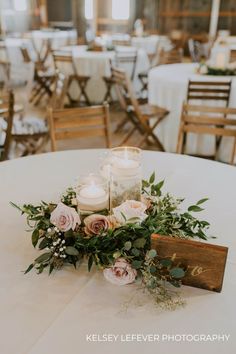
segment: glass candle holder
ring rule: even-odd
[[[109,185],[108,181],[99,175],[94,174],[90,174],[87,176],[82,176],[79,178],[79,182],[77,190],[77,195],[78,207],[81,211],[85,212],[91,212],[100,211],[105,209],[109,209]]]
[[[133,147],[119,147],[111,150],[111,155],[110,159],[111,163],[110,174],[110,209],[118,206],[127,200],[134,200],[141,201],[142,174],[141,167],[141,150],[137,148]]]

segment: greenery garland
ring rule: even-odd
[[[203,211],[202,205],[208,198],[200,199],[195,205],[191,205],[186,211],[182,212],[179,207],[183,199],[173,197],[168,193],[163,195],[162,190],[164,181],[155,184],[155,174],[153,173],[149,180],[142,183],[142,207],[145,202],[145,219],[141,220],[136,217],[128,220],[122,212],[123,222],[118,221],[114,215],[110,215],[107,209],[93,215],[95,219],[100,217],[99,223],[93,224],[94,230],[88,229],[88,217],[80,215],[81,211],[77,210],[76,193],[73,188],[69,188],[61,198],[61,203],[79,216],[81,221],[75,228],[63,231],[56,227],[52,220],[52,216],[59,204],[42,202],[38,205],[25,204],[21,207],[11,203],[15,207],[22,213],[26,215],[28,225],[32,232],[32,245],[44,252],[26,269],[25,274],[35,268],[40,275],[47,267],[50,275],[53,270],[59,269],[65,264],[71,264],[75,267],[85,258],[87,262],[89,272],[94,264],[101,270],[114,269],[116,262],[126,263],[125,274],[132,270],[137,282],[154,297],[157,303],[162,304],[172,309],[183,302],[177,298],[173,299],[173,290],[169,285],[180,287],[185,274],[185,269],[175,266],[170,259],[160,259],[156,250],[151,249],[150,236],[154,233],[178,238],[207,240],[206,232],[209,227],[209,222],[202,220],[198,220],[192,213]]]

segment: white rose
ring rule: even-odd
[[[104,276],[107,280],[113,284],[118,285],[126,285],[134,282],[137,275],[137,271],[131,267],[130,263],[129,263],[123,258],[118,258],[115,263],[111,268],[106,268],[103,272]]]
[[[140,222],[140,223],[145,220],[148,216],[145,212],[147,210],[147,206],[143,203],[138,201],[131,200],[127,200],[127,201],[121,204],[120,206],[113,209],[113,213],[115,217],[120,224],[124,224],[133,218],[139,219],[135,222]]]
[[[79,215],[74,208],[69,207],[64,204],[60,202],[51,214],[50,221],[51,223],[57,227],[60,231],[65,232],[71,230],[69,229],[75,230],[76,226],[81,224],[80,216]]]

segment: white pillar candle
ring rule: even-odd
[[[140,172],[140,162],[129,156],[128,152],[128,148],[124,148],[123,152],[122,153],[118,155],[113,157],[112,162],[112,173],[116,175],[122,177],[122,176],[126,177],[130,177],[138,175]]]
[[[97,182],[92,179],[88,182],[80,187],[78,192],[77,197],[79,209],[86,211],[97,211],[101,210],[106,209],[109,207],[109,196],[108,192],[104,189],[103,185],[96,184],[96,183]]]

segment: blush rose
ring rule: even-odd
[[[80,216],[79,215],[77,211],[73,208],[69,207],[64,204],[60,202],[51,214],[50,221],[53,225],[57,227],[60,231],[65,232],[71,230],[69,229],[75,230],[76,226],[81,224]]]
[[[138,218],[137,222],[141,222],[145,220],[148,215],[144,212],[147,210],[147,206],[143,203],[138,201],[131,200],[127,200],[119,206],[113,209],[113,213],[117,220],[120,224],[124,224],[133,218]]]
[[[125,285],[130,284],[134,282],[137,275],[137,271],[131,267],[130,263],[125,260],[127,259],[122,258],[118,258],[113,266],[109,268],[104,269],[103,273],[106,280],[116,285]]]

